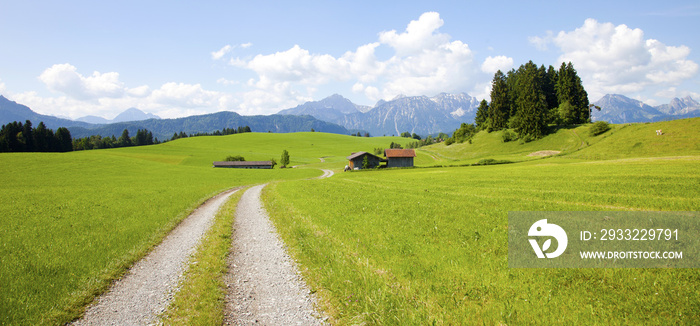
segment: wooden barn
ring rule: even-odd
[[[272,161],[215,161],[213,163],[213,167],[230,168],[256,169],[273,169]]]
[[[385,149],[384,154],[388,162],[386,166],[390,168],[395,167],[414,167],[414,158],[416,155],[414,149]]]
[[[366,152],[356,152],[346,158],[350,161],[348,165],[351,169],[357,168],[362,169],[363,163],[364,158],[367,157],[369,165],[369,168],[374,168],[379,167],[380,163],[387,161],[380,157]]]

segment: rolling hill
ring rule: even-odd
[[[548,154],[567,159],[604,160],[638,157],[651,157],[700,155],[700,117],[650,123],[616,124],[607,132],[597,136],[591,136],[588,131],[592,125],[588,124],[570,128],[562,128],[538,140],[527,143],[515,141],[505,143],[501,140],[503,131],[489,133],[483,130],[473,137],[472,143],[457,143],[447,146],[442,143],[421,147],[418,151],[430,155],[437,161],[433,164],[458,164],[475,163],[482,159],[489,158],[514,161],[524,161],[538,159]],[[657,135],[655,130],[662,130],[664,135]]]

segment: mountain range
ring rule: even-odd
[[[335,94],[319,101],[311,101],[269,116],[244,116],[228,111],[175,119],[162,119],[152,114],[145,113],[135,108],[128,109],[112,120],[96,117],[84,117],[77,121],[39,114],[25,106],[9,100],[0,95],[0,124],[19,121],[31,120],[36,126],[41,120],[49,128],[68,127],[74,137],[83,137],[92,135],[119,136],[125,128],[134,135],[138,129],[147,129],[160,139],[169,139],[173,133],[208,133],[227,128],[235,128],[239,126],[249,126],[254,132],[292,132],[313,130],[330,133],[347,134],[367,131],[373,136],[388,135],[399,135],[406,131],[421,135],[436,134],[440,132],[451,133],[462,123],[473,123],[479,101],[466,93],[454,94],[441,93],[433,97],[421,96],[399,96],[389,101],[380,100],[373,107],[358,105],[339,95]],[[609,94],[592,103],[602,108],[593,112],[593,121],[603,120],[612,123],[646,122],[696,117],[700,116],[700,103],[690,97],[675,98],[668,104],[652,106],[619,94]]]
[[[122,122],[137,121],[152,119],[162,119],[154,114],[144,112],[136,108],[129,108],[115,117],[114,119],[110,120],[100,117],[91,115],[82,117],[75,120],[94,124],[106,124]]]
[[[336,124],[316,119],[310,116],[288,116],[284,115],[254,116],[242,116],[234,112],[225,111],[209,114],[173,119],[159,119],[153,118],[146,120],[121,122],[105,124],[96,124],[60,118],[36,113],[26,106],[7,99],[0,94],[0,125],[15,121],[24,122],[29,119],[36,127],[41,121],[49,128],[54,130],[60,127],[67,127],[74,139],[95,135],[119,137],[126,128],[131,135],[135,135],[138,129],[147,129],[161,140],[170,139],[174,133],[184,132],[188,134],[199,133],[209,133],[226,128],[236,128],[240,126],[249,126],[254,132],[268,132],[283,133],[316,130],[316,131],[340,134],[350,134],[350,131]],[[126,110],[127,113],[137,113],[133,110]]]
[[[473,122],[479,102],[476,98],[472,97],[465,93],[455,94],[442,93],[434,97],[420,96],[407,97],[400,95],[390,101],[380,101],[373,107],[360,106],[341,96],[336,94],[319,101],[307,102],[296,107],[280,111],[278,114],[287,115],[309,115],[318,119],[338,124],[350,130],[366,130],[372,135],[399,135],[406,131],[423,135],[434,134],[441,132],[451,132],[458,128],[462,122]]]
[[[659,105],[654,107],[637,100],[629,98],[623,95],[615,94],[609,94],[592,103],[602,108],[600,111],[594,109],[592,115],[592,121],[599,121],[601,120],[613,123],[651,122],[696,117],[700,116],[700,104],[689,96],[684,98],[675,98],[668,104]]]

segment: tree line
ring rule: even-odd
[[[0,152],[66,152],[72,150],[72,139],[69,129],[62,127],[58,128],[55,133],[52,129],[48,129],[42,121],[36,128],[33,127],[31,121],[27,120],[24,124],[16,121],[3,125],[0,129]]]
[[[149,145],[162,143],[154,136],[152,132],[146,129],[138,129],[136,136],[130,136],[128,129],[124,129],[120,137],[95,135],[73,139],[68,129],[64,127],[58,128],[55,133],[52,129],[48,129],[42,121],[35,129],[29,119],[24,124],[16,121],[3,125],[0,129],[0,152],[64,152],[73,151]],[[226,128],[210,133],[199,133],[187,135],[185,132],[175,133],[171,140],[188,137],[215,135],[227,135],[248,132],[252,132],[249,126],[234,128]]]

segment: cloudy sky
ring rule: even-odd
[[[358,104],[372,105],[381,99],[390,99],[398,95],[434,95],[441,92],[463,92],[487,100],[494,71],[511,69],[531,60],[538,64],[559,66],[562,61],[573,62],[593,102],[608,93],[618,93],[656,105],[684,95],[700,99],[700,2],[694,1],[430,1],[284,1],[0,1],[0,93],[39,112],[73,118],[90,115],[112,118],[131,106],[167,118],[229,110],[247,115],[266,114],[338,93]]]

